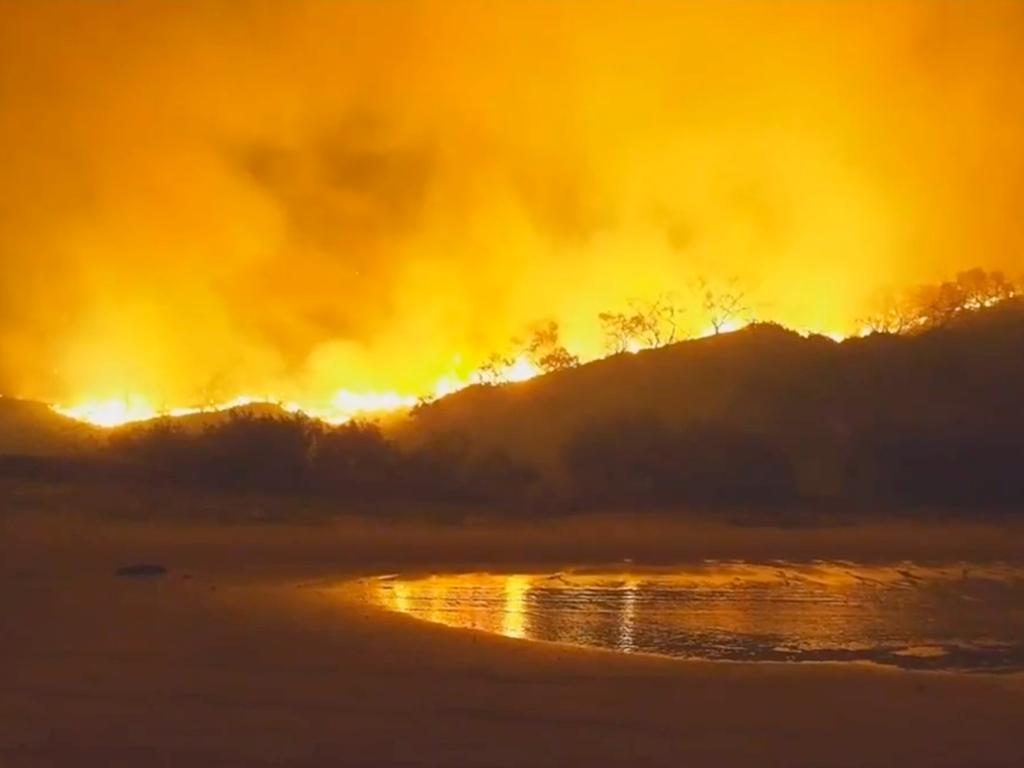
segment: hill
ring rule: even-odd
[[[521,383],[473,387],[416,410],[396,434],[407,447],[458,442],[468,454],[505,453],[510,459],[529,463],[562,485],[588,484],[612,499],[628,484],[632,496],[653,485],[654,496],[687,466],[697,465],[704,481],[708,474],[740,474],[761,471],[765,462],[786,463],[792,471],[793,494],[802,497],[856,497],[943,503],[953,500],[994,502],[1024,494],[1016,468],[1024,464],[1024,303],[1019,300],[959,317],[949,325],[914,335],[875,334],[838,343],[819,335],[806,338],[775,325],[754,325],[738,332],[689,341],[634,354],[626,353]],[[597,479],[612,473],[616,487],[606,488]],[[622,478],[623,468],[633,466],[635,477]],[[710,483],[712,491],[728,478]]]
[[[0,470],[12,475],[326,495],[341,502],[393,500],[407,506],[435,502],[540,510],[561,507],[719,507],[766,508],[818,502],[885,508],[942,507],[1024,509],[1024,408],[1024,301],[961,314],[940,327],[908,335],[876,334],[839,343],[821,336],[806,337],[770,324],[632,354],[626,353],[515,384],[475,386],[379,424],[356,423],[334,427],[264,404],[100,431],[61,417],[40,404],[0,400],[1,453],[12,454]],[[71,461],[32,458],[73,455]]]
[[[0,454],[17,454],[35,456],[59,456],[75,454],[94,448],[104,438],[101,430],[57,413],[44,403],[0,396]]]

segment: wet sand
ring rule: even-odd
[[[343,600],[318,575],[371,572],[390,558],[356,535],[334,538],[305,528],[291,537],[285,530],[227,528],[201,534],[178,527],[70,526],[18,526],[6,524],[0,594],[4,617],[0,640],[0,764],[6,768],[29,766],[626,766],[1024,766],[1024,685],[1018,677],[916,673],[852,665],[787,665],[684,662],[521,641],[434,625]],[[112,572],[131,552],[139,558],[169,560],[169,575],[152,579],[115,578]]]

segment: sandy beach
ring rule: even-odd
[[[0,642],[4,684],[0,689],[0,765],[10,768],[37,766],[523,766],[616,765],[761,766],[1016,766],[1024,764],[1024,743],[1019,737],[1024,685],[1018,676],[912,673],[863,665],[791,665],[688,662],[537,643],[441,627],[353,602],[334,586],[346,577],[385,568],[389,541],[410,541],[405,556],[424,569],[429,559],[411,530],[349,527],[175,526],[176,536],[150,525],[6,519],[0,592],[5,616]],[[436,534],[434,568],[461,568],[487,553],[488,535],[451,527]],[[170,573],[157,579],[116,579],[112,570],[130,554],[167,563]],[[998,546],[998,531],[940,537],[949,547]],[[861,534],[832,532],[838,548],[853,547]],[[742,555],[742,541],[773,540],[739,531],[731,545]],[[561,534],[548,531],[551,559]],[[799,548],[800,532],[787,536]],[[564,557],[573,554],[563,535]]]

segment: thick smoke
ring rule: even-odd
[[[877,292],[977,265],[1024,273],[1024,235],[1019,212],[1024,193],[1024,3],[523,2],[125,2],[0,0],[0,391],[64,401],[138,393],[170,406],[262,392],[315,404],[339,389],[425,391],[443,374],[468,372],[484,355],[537,319],[558,319],[569,346],[587,357],[600,349],[596,312],[665,292],[684,294],[697,276],[740,279],[761,317],[820,331],[848,331]]]

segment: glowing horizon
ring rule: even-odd
[[[268,394],[260,396],[242,395],[223,402],[196,406],[157,408],[142,395],[130,394],[105,398],[85,399],[70,405],[50,404],[52,410],[69,418],[98,427],[110,428],[168,417],[174,418],[205,413],[216,413],[250,405],[275,405],[287,413],[300,414],[333,425],[339,425],[362,416],[380,415],[410,409],[421,401],[441,398],[477,384],[512,384],[526,381],[546,373],[521,354],[498,371],[494,381],[486,382],[478,371],[463,380],[451,375],[441,377],[430,391],[418,394],[402,394],[390,391],[356,392],[344,389],[338,390],[327,405],[305,405]],[[731,320],[716,330],[710,327],[703,332],[684,340],[694,340],[732,333],[746,328],[750,323],[740,320]],[[657,347],[632,340],[624,354],[634,354]],[[828,332],[820,334],[838,343],[848,337]],[[582,359],[581,364],[608,358],[619,353],[608,353],[591,359]],[[805,337],[815,332],[799,332]]]

